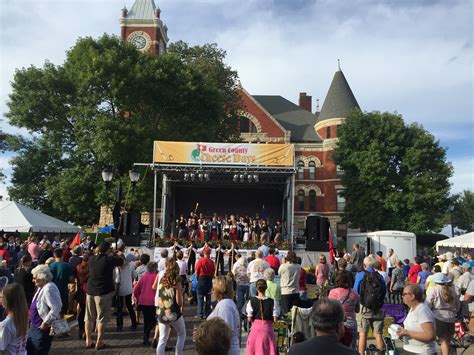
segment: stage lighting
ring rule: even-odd
[[[241,174],[240,177],[240,181],[243,183],[245,180],[245,175]]]
[[[186,182],[189,178],[189,175],[190,174],[186,173],[184,175],[184,179]]]
[[[238,182],[239,177],[236,173],[233,177],[233,181],[236,182]]]
[[[204,176],[202,175],[204,174],[200,173],[198,175],[199,180],[202,181]]]
[[[204,179],[207,181],[209,181],[210,178],[208,173],[205,173],[204,175]]]
[[[196,174],[192,173],[190,175],[191,180],[194,181],[195,179],[195,175]]]
[[[259,178],[257,174],[253,175],[253,180],[256,182],[260,181],[259,180]]]
[[[249,174],[247,177],[249,183],[252,182],[252,175]]]

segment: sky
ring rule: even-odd
[[[452,193],[474,188],[474,94],[472,2],[465,0],[434,1],[424,0],[346,0],[154,0],[161,9],[161,19],[167,24],[170,41],[182,40],[192,45],[215,43],[227,52],[226,63],[238,72],[243,87],[252,95],[280,95],[296,103],[301,91],[313,96],[313,111],[316,110],[316,98],[322,104],[340,59],[341,67],[361,108],[366,111],[387,111],[400,113],[407,123],[416,122],[423,125],[447,150],[447,159],[453,164]],[[120,29],[118,22],[124,3],[130,10],[134,0],[0,0],[0,114],[7,112],[7,102],[15,69],[30,66],[42,66],[46,60],[58,65],[63,63],[67,50],[73,46],[78,38],[89,36],[96,38],[105,33],[119,35]],[[6,197],[11,169],[9,164],[12,154],[8,152],[0,156],[0,166],[7,175],[6,183],[0,184],[0,195]],[[27,133],[20,129],[10,126],[5,118],[0,123],[0,129],[10,133]]]

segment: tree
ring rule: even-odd
[[[346,199],[343,219],[354,227],[372,230],[393,229],[417,232],[437,229],[441,224],[449,203],[448,193],[450,188],[449,179],[452,173],[452,167],[446,160],[446,152],[430,134],[417,124],[406,125],[399,114],[372,112],[368,113],[355,110],[345,121],[338,131],[338,141],[333,157],[335,162],[344,172],[342,179],[345,189],[341,193]]]
[[[464,190],[461,195],[455,196],[455,200],[453,205],[454,209],[452,213],[453,225],[459,228],[468,232],[472,232],[474,229],[474,193],[469,190]]]
[[[151,162],[153,140],[204,141],[224,141],[235,140],[238,133],[235,128],[236,111],[240,108],[237,73],[223,63],[225,52],[212,45],[189,48],[183,44],[165,54],[157,56],[139,52],[130,44],[112,36],[104,35],[98,39],[80,38],[68,54],[62,66],[46,62],[42,68],[32,67],[16,70],[12,86],[7,115],[12,125],[27,128],[34,138],[17,143],[15,147],[18,154],[13,160],[12,186],[8,191],[12,198],[56,216],[82,224],[97,223],[98,205],[111,200],[111,191],[107,194],[100,178],[100,171],[109,165],[123,180],[123,186],[128,186],[126,174],[135,162]],[[152,174],[146,173],[133,195],[126,198],[130,206],[143,210],[152,210]]]

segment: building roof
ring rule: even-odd
[[[127,19],[152,20],[156,18],[155,12],[156,8],[154,0],[135,0],[134,4],[128,12]]]
[[[317,114],[314,114],[302,108],[281,96],[275,95],[252,95],[253,98],[287,130],[291,132],[291,141],[294,142],[323,142],[322,141],[315,131],[314,126],[318,118]]]
[[[355,108],[360,108],[354,95],[342,71],[338,70],[335,74],[321,109],[318,120],[319,121],[332,118],[341,118],[346,117]]]

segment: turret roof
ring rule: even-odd
[[[343,118],[350,114],[354,108],[360,108],[354,95],[342,71],[338,70],[335,74],[321,109],[318,120],[319,121],[332,118]]]
[[[134,4],[129,11],[127,15],[127,19],[133,19],[150,20],[156,18],[155,11],[157,7],[155,5],[154,0],[135,0]]]

